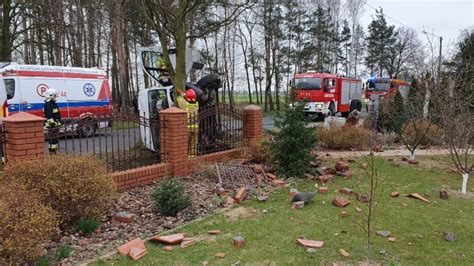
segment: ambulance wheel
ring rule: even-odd
[[[94,136],[97,128],[97,125],[93,124],[89,124],[82,127],[79,132],[80,137],[89,138]]]

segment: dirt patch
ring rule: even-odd
[[[425,169],[435,169],[445,171],[449,171],[452,167],[452,163],[441,160],[434,158],[430,158],[424,157],[419,159],[418,158],[419,164],[419,166]]]
[[[454,190],[448,189],[450,190],[447,190],[449,197],[464,199],[470,200],[474,200],[474,192],[469,192],[469,191],[464,194],[460,191],[458,190]]]
[[[245,219],[249,218],[252,219],[256,219],[260,216],[257,210],[253,208],[238,207],[238,208],[233,209],[225,213],[225,216],[228,220],[233,221],[240,219]]]
[[[145,239],[152,236],[175,228],[183,225],[193,220],[199,219],[206,216],[220,208],[220,201],[216,201],[216,197],[213,191],[216,181],[213,177],[206,176],[206,173],[199,173],[182,178],[186,189],[186,193],[192,198],[191,206],[181,212],[175,217],[170,217],[162,216],[154,207],[150,195],[155,188],[159,187],[159,182],[151,185],[138,187],[130,189],[121,193],[120,197],[108,214],[102,221],[99,232],[86,236],[80,235],[74,232],[68,233],[63,232],[47,245],[48,254],[50,258],[50,261],[54,261],[56,249],[66,245],[71,246],[74,251],[70,257],[61,261],[62,264],[70,264],[74,265],[83,263],[93,258],[110,253],[118,246],[129,240],[139,237]],[[115,213],[125,210],[136,215],[134,222],[130,223],[121,223],[113,219]]]

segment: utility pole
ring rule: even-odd
[[[427,35],[431,35],[439,38],[439,53],[438,75],[440,75],[442,62],[442,40],[443,40],[442,36],[435,35],[435,34],[424,31],[421,32]]]
[[[434,34],[433,33],[429,33],[425,31],[421,32],[427,35],[431,35],[439,38],[439,43],[440,47],[439,48],[439,53],[438,72],[436,76],[436,85],[434,86],[438,87],[440,85],[441,77],[442,54],[442,37]],[[428,87],[426,92],[423,109],[423,118],[427,119],[429,112],[429,106],[431,95],[431,88]]]

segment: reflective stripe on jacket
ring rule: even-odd
[[[199,106],[198,102],[190,103],[191,102],[186,102],[186,106],[185,109],[187,114],[188,122],[188,128],[198,128],[198,114]]]

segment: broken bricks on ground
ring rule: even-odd
[[[266,201],[275,189],[291,187],[285,180],[279,179],[273,173],[266,173],[262,165],[244,165],[241,161],[227,164],[219,163],[215,164],[218,179],[214,191],[220,197],[225,198],[226,205],[243,204],[246,199],[253,197],[260,202]],[[298,210],[311,203],[317,192],[326,195],[329,191],[328,184],[332,182],[336,176],[346,179],[351,178],[353,174],[349,165],[340,159],[333,168],[323,166],[321,162],[311,163],[319,175],[318,179],[310,174],[305,174],[306,179],[319,181],[321,186],[317,185],[318,191],[308,191],[300,192],[294,188],[289,189],[289,196],[291,204],[291,209]],[[185,248],[204,239],[203,237],[191,237],[182,233],[151,237],[148,241],[164,245],[162,250],[173,251],[176,247]],[[362,203],[370,202],[370,196],[359,193],[350,188],[342,187],[337,190],[340,194],[332,199],[332,205],[343,209],[351,204],[350,196]],[[143,240],[136,238],[117,248],[118,252],[123,255],[127,255],[134,260],[138,260],[148,253]],[[296,239],[296,243],[309,249],[322,248],[325,242],[319,240],[311,240],[300,237]],[[134,215],[126,212],[120,212],[115,217],[117,221],[128,223],[133,222]],[[238,235],[233,238],[233,246],[240,248],[245,246],[244,236]],[[387,237],[390,242],[396,241],[389,230],[376,231],[376,236]],[[430,203],[430,201],[417,193],[410,193],[405,196],[419,200],[426,203]],[[456,237],[451,233],[445,233],[445,240],[454,241]],[[340,255],[345,258],[351,256],[345,249],[339,249]],[[349,211],[340,211],[340,217],[345,218],[349,216]],[[213,235],[220,234],[222,230],[211,230],[206,233]],[[446,191],[440,191],[440,198],[448,199]],[[400,192],[394,191],[390,193],[390,197],[398,197]],[[218,252],[215,257],[224,258],[226,253]],[[367,164],[360,164],[360,168],[367,169]],[[363,208],[355,207],[356,212],[362,212]],[[354,163],[357,161],[349,159],[348,162]]]

